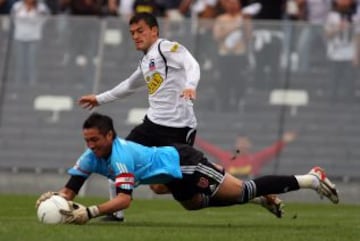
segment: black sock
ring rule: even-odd
[[[265,176],[257,178],[253,180],[256,186],[256,196],[259,196],[271,194],[277,194],[284,193],[292,191],[297,190],[300,188],[296,179],[295,176],[285,176],[271,175],[267,175],[269,176]]]

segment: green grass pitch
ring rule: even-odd
[[[97,241],[142,241],[146,240],[161,241],[179,241],[183,240],[200,241],[210,241],[214,240],[225,241],[237,240],[256,241],[338,241],[358,241],[360,237],[360,205],[335,205],[324,202],[317,204],[286,203],[286,216],[278,220],[265,210],[253,204],[223,208],[212,208],[191,212],[182,209],[179,204],[171,200],[134,200],[131,207],[126,212],[126,222],[122,223],[108,222],[103,222],[98,219],[91,220],[88,224],[80,226],[76,225],[47,225],[38,223],[34,206],[36,196],[0,195],[0,241],[69,241],[73,240],[82,241],[92,240]],[[88,205],[98,203],[106,200],[97,198],[79,198],[75,201]]]

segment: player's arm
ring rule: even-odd
[[[115,198],[101,204],[91,206],[87,207],[81,205],[77,208],[70,210],[64,210],[60,211],[66,216],[66,223],[83,224],[87,222],[92,218],[111,213],[125,209],[129,207],[132,199],[131,196],[135,183],[135,176],[131,173],[127,172],[125,173],[120,173],[116,176],[115,180],[115,184],[117,192],[117,196]]]
[[[40,196],[37,200],[35,205],[36,209],[40,204],[42,202],[48,199],[52,196],[55,195],[59,195],[70,201],[74,199],[83,184],[86,180],[86,177],[72,175],[67,183],[63,188],[56,192],[54,191],[49,191],[42,194]]]
[[[183,91],[182,96],[186,99],[196,99],[196,89],[198,85],[200,78],[200,68],[199,64],[195,58],[191,55],[189,51],[184,48],[183,58],[183,62],[186,78],[185,88]]]
[[[110,214],[117,211],[125,209],[129,207],[132,199],[130,194],[124,193],[119,193],[116,197],[104,203],[97,205],[93,205],[88,207],[78,204],[70,210],[60,210],[61,213],[66,216],[65,223],[78,224],[83,224],[87,223],[90,219],[107,214]]]
[[[98,206],[99,212],[98,216],[108,214],[121,210],[126,209],[130,206],[131,200],[132,200],[131,195],[124,193],[119,193],[116,197],[106,202],[99,205]]]
[[[65,186],[61,189],[59,191],[63,197],[68,200],[73,200],[78,193],[80,189],[86,180],[86,177],[77,175],[72,175],[69,179]]]
[[[183,68],[185,75],[185,88],[182,90],[181,97],[184,97],[186,99],[196,99],[196,89],[200,79],[200,67],[198,62],[186,48],[180,44],[176,42],[164,41],[161,45],[162,52],[167,60],[167,65],[175,69],[179,69]]]
[[[137,69],[130,77],[123,81],[112,89],[97,95],[93,94],[80,97],[77,103],[82,107],[86,109],[90,109],[90,110],[99,105],[107,103],[123,98],[132,94],[138,89],[143,86],[145,86],[144,81],[140,78],[142,74],[139,66]]]

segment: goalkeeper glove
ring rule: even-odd
[[[58,195],[63,196],[62,194],[58,192],[49,191],[44,193],[37,199],[35,206],[36,210],[42,202],[48,199],[52,196],[54,195]]]
[[[98,207],[94,205],[95,206],[86,207],[80,204],[72,202],[69,202],[70,210],[66,210],[62,209],[59,212],[65,216],[65,223],[72,224],[84,224],[86,223],[92,218],[99,216],[100,213]]]

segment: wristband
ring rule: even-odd
[[[98,207],[95,204],[94,206],[90,206],[86,208],[87,214],[89,218],[89,219],[99,216],[100,212]]]

